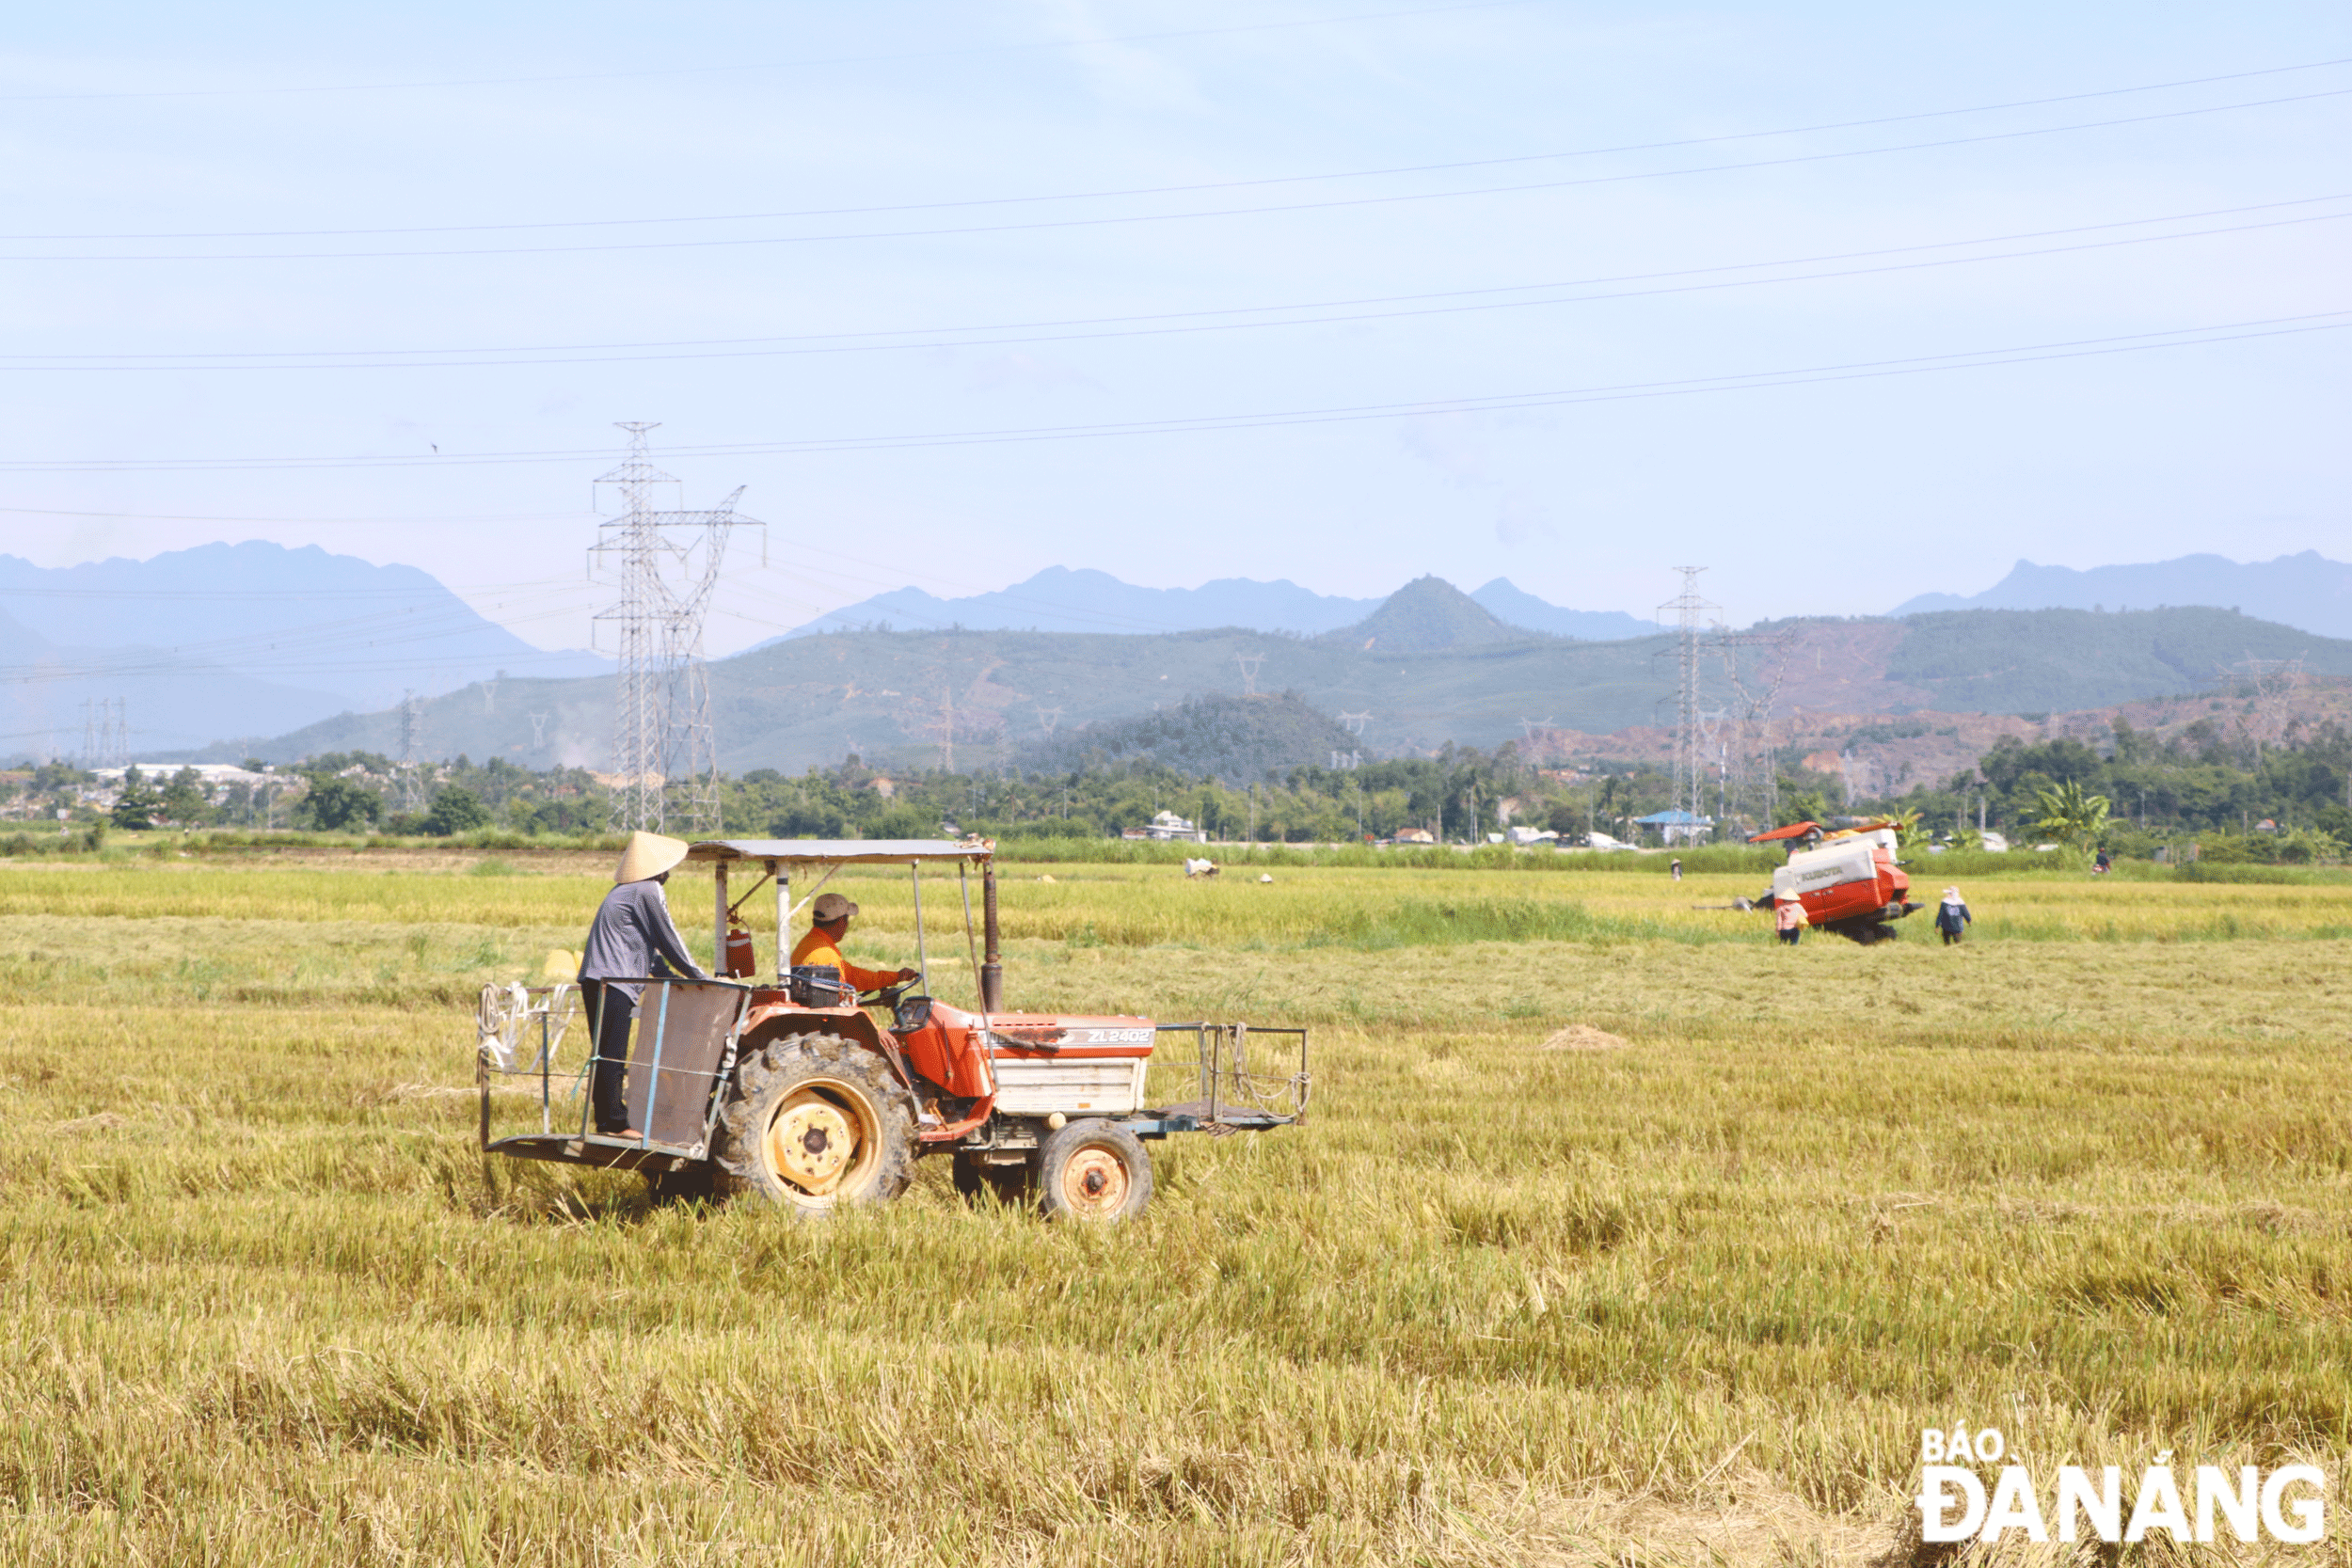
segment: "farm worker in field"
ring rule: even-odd
[[[663,887],[672,869],[687,856],[689,846],[683,841],[640,831],[631,834],[613,878],[615,885],[604,897],[584,943],[578,977],[591,1021],[596,1054],[591,1093],[596,1132],[638,1140],[644,1133],[628,1127],[625,1093],[625,1073],[631,1025],[646,977],[659,974],[704,980],[709,977],[694,964],[668,911]]]
[[[1681,880],[1683,876],[1683,870],[1682,863],[1678,857],[1670,862],[1671,879],[1677,882]]]
[[[1806,912],[1797,898],[1791,896],[1775,901],[1774,908],[1775,926],[1781,942],[1791,946],[1796,945],[1807,922]]]
[[[1950,886],[1944,890],[1935,923],[1947,946],[1962,942],[1963,927],[1973,920],[1970,912],[1956,886]]]
[[[891,972],[870,970],[850,963],[841,954],[839,944],[859,907],[838,893],[820,894],[811,904],[812,927],[795,944],[789,960],[793,966],[826,965],[837,968],[843,979],[861,992],[878,990],[891,985],[916,978],[919,972],[909,967]]]

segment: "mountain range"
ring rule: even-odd
[[[1111,726],[1211,697],[1285,692],[1345,724],[1366,756],[1426,753],[1451,741],[1483,746],[1575,732],[1597,736],[1672,721],[1675,692],[1674,636],[1584,643],[1522,633],[1493,637],[1491,614],[1439,579],[1421,578],[1345,633],[1309,638],[1227,629],[1140,635],[1011,631],[858,631],[788,640],[712,663],[708,672],[721,768],[729,772],[831,766],[850,752],[885,768],[1039,766],[1084,726]],[[1765,624],[1735,657],[1751,692],[1781,680],[1776,715],[1792,722],[1800,709],[1844,714],[2033,713],[2084,709],[2141,698],[2229,689],[2232,665],[2247,658],[2299,658],[2312,675],[2352,675],[2352,641],[2328,640],[2225,610],[2198,608],[2128,612],[1966,610],[1893,620],[1807,620]],[[614,684],[605,679],[520,680],[446,695],[425,705],[423,751],[432,755],[503,756],[522,766],[608,766]],[[395,752],[401,736],[396,713],[344,715],[274,740],[257,754],[279,763],[333,751]],[[1712,710],[1733,699],[1717,657],[1703,659],[1703,705]]]
[[[1295,690],[1323,711],[1364,714],[1364,750],[1386,754],[1459,741],[1482,744],[1555,725],[1600,735],[1656,722],[1668,691],[1665,633],[1633,615],[1555,607],[1500,578],[1469,594],[1429,576],[1379,601],[1318,594],[1291,582],[1224,578],[1192,589],[1136,588],[1101,572],[1055,567],[997,593],[943,599],[911,588],[882,594],[711,667],[727,767],[803,767],[854,750],[902,760],[981,742],[1009,761],[1055,727],[1118,721],[1217,692]],[[28,754],[80,754],[85,718],[98,701],[126,704],[133,754],[152,760],[405,749],[394,705],[406,690],[428,694],[424,751],[602,766],[608,754],[611,666],[590,655],[535,649],[418,569],[249,541],[50,570],[0,555],[0,747]],[[2303,657],[2311,673],[2336,672],[2344,643],[2310,633],[2322,626],[2352,632],[2352,567],[2308,553],[2247,566],[2211,556],[2082,572],[2022,563],[1984,594],[1914,598],[1898,619],[1767,623],[1751,633],[1789,637],[1815,667],[1791,673],[1788,701],[1848,713],[2057,711],[2215,687],[2245,657]]]
[[[2021,559],[1995,586],[1972,596],[1928,593],[1904,602],[1890,612],[1898,618],[1931,611],[1974,609],[2022,610],[2059,609],[2095,610],[2147,609],[2168,606],[2206,606],[2237,609],[2249,615],[2329,637],[2352,637],[2352,566],[2308,550],[2265,562],[2238,563],[2212,554],[2191,555],[2158,562],[2078,569],[2040,565]]]
[[[589,654],[543,651],[485,618],[426,572],[405,565],[380,565],[317,548],[250,542],[209,545],[137,561],[118,558],[55,569],[0,554],[0,729],[11,749],[28,749],[43,737],[57,752],[80,752],[86,701],[119,701],[135,752],[180,751],[230,738],[274,736],[342,712],[386,709],[410,691],[444,690],[512,673],[557,676],[596,675],[612,665]]]
[[[771,642],[830,632],[878,629],[908,631],[954,629],[1145,634],[1232,627],[1255,631],[1317,635],[1351,626],[1380,608],[1384,600],[1319,594],[1288,580],[1215,579],[1197,588],[1157,589],[1131,585],[1103,571],[1055,566],[1004,590],[945,600],[914,587],[890,591],[818,617]],[[1497,578],[1468,595],[1503,624],[1545,634],[1591,641],[1615,640],[1653,634],[1658,625],[1619,611],[1581,610],[1558,607]]]

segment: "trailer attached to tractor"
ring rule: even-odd
[[[706,980],[647,978],[627,1069],[629,1138],[594,1132],[585,1087],[593,1047],[564,1052],[580,1007],[575,985],[485,987],[479,1011],[480,1144],[485,1154],[642,1171],[659,1197],[757,1196],[802,1216],[899,1196],[924,1154],[949,1153],[959,1191],[1034,1200],[1050,1216],[1116,1222],[1142,1212],[1152,1192],[1148,1143],[1178,1133],[1261,1131],[1301,1121],[1310,1093],[1307,1031],[1203,1022],[1165,1023],[1131,1014],[1063,1015],[1005,1010],[993,845],[986,841],[736,841],[696,842],[685,858],[715,871],[714,942],[728,977]],[[919,979],[860,999],[831,966],[795,969],[789,962],[791,919],[842,866],[906,866],[912,880]],[[932,996],[923,906],[925,867],[954,868],[977,1006],[961,1008]],[[755,979],[755,945],[736,913],[771,880],[777,925],[773,976]],[[500,1106],[518,1087],[536,1098],[536,1130],[504,1132]],[[730,903],[730,873],[759,870],[754,886]],[[977,930],[971,881],[981,883]]]

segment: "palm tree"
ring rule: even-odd
[[[2109,801],[2106,796],[2086,795],[2079,782],[2069,781],[2037,792],[2038,816],[2035,827],[2081,848],[2104,832],[2108,820]]]

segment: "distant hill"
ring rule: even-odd
[[[40,667],[11,656],[0,680],[123,700],[135,752],[183,749],[230,735],[272,735],[345,710],[375,710],[398,702],[405,690],[441,691],[508,673],[592,676],[611,667],[591,654],[544,652],[485,618],[431,576],[413,567],[377,564],[319,549],[249,541],[50,569],[0,554],[0,609],[50,649]],[[188,671],[204,671],[211,685],[197,701],[187,694]]]
[[[183,751],[237,736],[266,736],[347,707],[335,694],[261,678],[147,646],[99,648],[57,644],[0,610],[0,755],[80,758],[87,721],[119,702],[119,716],[131,731],[132,753]]]
[[[789,637],[885,626],[895,630],[1032,630],[1074,632],[1148,633],[1232,626],[1263,631],[1321,632],[1347,624],[1377,606],[1379,601],[1322,595],[1284,579],[1268,582],[1222,578],[1194,589],[1153,589],[1128,584],[1103,571],[1055,566],[1002,591],[945,600],[914,587],[891,591],[828,613],[786,635]]]
[[[1915,615],[1886,665],[1886,680],[1923,689],[1939,711],[2017,712],[2079,709],[2235,684],[2229,668],[2248,658],[2303,658],[2311,673],[2352,674],[2352,645],[2228,610],[2200,608],[2104,613],[2073,610],[1951,611]]]
[[[1439,578],[1426,576],[1405,585],[1365,620],[1326,635],[1331,641],[1357,644],[1363,650],[1383,653],[1422,653],[1479,644],[1525,641],[1532,635],[1525,629],[1505,625],[1489,610]]]
[[[1498,578],[1468,595],[1508,626],[1585,641],[1609,641],[1654,635],[1661,629],[1656,623],[1619,611],[1591,611],[1562,609],[1518,588],[1506,578]]]
[[[1927,594],[1905,602],[1891,612],[1897,616],[1971,609],[2004,610],[2075,609],[2111,610],[2198,606],[2238,610],[2250,616],[2328,637],[2352,638],[2352,566],[2309,550],[2265,562],[2241,563],[2207,553],[2153,563],[2107,566],[2080,570],[2019,561],[2001,581],[1976,596]]]
[[[1147,715],[1060,733],[1031,749],[1023,765],[1045,771],[1066,771],[1095,764],[1150,761],[1191,775],[1213,775],[1236,787],[1300,765],[1327,763],[1332,753],[1352,752],[1359,744],[1349,731],[1291,692],[1275,695],[1241,696],[1217,692],[1186,700]]]
[[[714,663],[709,671],[722,766],[731,771],[831,765],[851,751],[881,767],[994,768],[1020,764],[1055,730],[1120,725],[1211,695],[1239,693],[1247,657],[1258,687],[1293,692],[1321,714],[1366,714],[1359,745],[1368,757],[1428,752],[1451,741],[1485,746],[1556,729],[1600,735],[1671,721],[1674,693],[1669,635],[1596,643],[1524,635],[1413,652],[1340,636],[1302,640],[1228,629],[1146,636],[1012,632],[851,633],[796,639]],[[1778,713],[2058,712],[2234,685],[2224,667],[2248,656],[2303,658],[2311,673],[2352,675],[2352,641],[2326,639],[2221,610],[2194,609],[2124,613],[1966,611],[1898,620],[1798,621],[1756,628],[1785,637],[1788,657]],[[606,766],[613,689],[610,678],[564,681],[509,679],[490,701],[476,688],[428,704],[424,731],[430,754]],[[258,752],[275,762],[338,749],[398,750],[396,714],[347,715],[280,736]],[[1719,664],[1707,660],[1704,703],[1724,704]],[[1746,652],[1752,688],[1771,639]]]
[[[1140,633],[1226,628],[1316,635],[1357,623],[1385,601],[1320,594],[1285,579],[1219,578],[1192,589],[1157,589],[1133,586],[1104,572],[1056,566],[1003,591],[946,599],[914,587],[893,590],[824,615],[786,635],[787,639],[830,632],[888,628],[899,631],[961,629]],[[1593,640],[1649,635],[1657,626],[1618,611],[1579,611],[1554,606],[1499,578],[1470,595],[1504,622],[1534,631]]]

